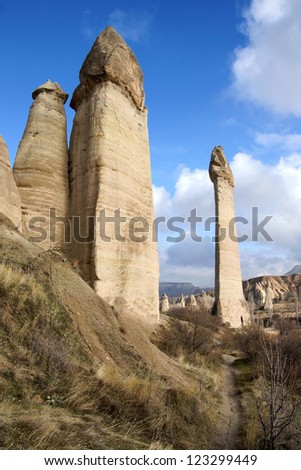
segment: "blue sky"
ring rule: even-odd
[[[242,269],[244,278],[266,273],[281,274],[300,262],[301,227],[299,223],[301,212],[301,101],[300,94],[301,72],[301,2],[297,0],[193,0],[180,2],[166,0],[140,1],[131,0],[43,2],[0,1],[1,84],[0,91],[0,133],[7,142],[12,163],[25,126],[33,90],[48,79],[58,82],[70,96],[78,83],[79,69],[94,40],[106,25],[110,24],[116,28],[136,54],[145,76],[146,103],[149,111],[149,128],[155,203],[157,215],[187,215],[195,206],[203,217],[214,214],[213,191],[207,173],[211,150],[216,145],[223,145],[236,179],[236,214],[248,217],[252,206],[257,205],[262,215],[274,215],[269,227],[274,242],[248,242],[240,245]],[[160,237],[161,280],[190,281],[203,286],[213,285],[214,249],[211,243],[193,243],[188,237],[182,244],[166,244],[164,229]],[[70,131],[74,114],[67,104],[68,127]]]

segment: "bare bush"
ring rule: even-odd
[[[204,355],[210,354],[214,345],[214,335],[217,330],[220,323],[217,318],[212,316],[203,308],[191,308],[190,307],[173,309],[169,314],[169,319],[168,324],[161,328],[159,336],[155,341],[158,347],[159,347],[168,354],[174,357],[185,356],[186,360],[192,362],[196,361],[195,354]]]
[[[262,329],[254,323],[250,325],[246,326],[239,330],[234,334],[234,343],[237,348],[242,352],[249,361],[255,363],[259,354],[260,354],[261,344]]]
[[[296,369],[292,360],[286,353],[281,336],[274,338],[267,338],[263,333],[260,337],[261,355],[262,360],[261,365],[261,370],[262,374],[257,383],[255,398],[256,406],[257,411],[263,434],[262,444],[263,449],[276,449],[282,446],[282,439],[284,432],[290,425],[294,419],[298,402],[296,398]]]
[[[218,331],[221,325],[221,321],[219,317],[213,316],[209,310],[202,306],[191,308],[192,307],[180,308],[173,308],[168,314],[171,318],[175,318],[179,320],[186,321],[209,329],[213,331]]]

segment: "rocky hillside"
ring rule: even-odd
[[[301,274],[291,274],[293,275],[275,276],[264,276],[253,278],[247,281],[244,281],[243,284],[245,296],[248,299],[250,293],[252,293],[255,302],[258,307],[265,305],[266,297],[267,287],[270,286],[272,294],[272,299],[274,302],[281,301],[286,301],[292,298],[297,292],[297,295],[301,286]]]
[[[214,384],[200,367],[197,374],[162,352],[150,341],[150,327],[135,316],[116,314],[113,308],[103,301],[81,278],[73,267],[55,250],[45,251],[25,240],[8,219],[0,215],[0,331],[1,345],[0,368],[0,449],[57,449],[61,448],[88,449],[206,448],[210,444],[213,422],[208,415],[210,409],[217,409],[217,395],[213,394]]]

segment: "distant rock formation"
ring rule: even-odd
[[[142,315],[157,321],[159,312],[158,279],[159,272],[157,246],[152,240],[151,229],[154,217],[153,206],[147,120],[147,113],[144,103],[143,74],[133,53],[114,29],[108,26],[97,38],[84,62],[80,72],[80,83],[72,97],[71,106],[76,112],[73,124],[70,151],[71,216],[75,222],[80,220],[80,237],[89,236],[90,243],[80,243],[74,238],[71,255],[78,260],[84,277],[102,298],[109,302],[118,312],[126,311]],[[73,222],[72,233],[76,235],[79,231]],[[104,216],[114,218],[105,224]]]
[[[170,309],[168,296],[165,294],[163,294],[161,302],[161,313],[167,313]]]
[[[170,297],[177,297],[182,294],[186,296],[192,294],[196,295],[201,293],[202,291],[201,287],[196,286],[189,282],[160,282],[159,287],[159,293],[160,297],[165,293]]]
[[[187,299],[186,302],[186,306],[188,306],[192,308],[196,308],[197,306],[197,302],[195,296],[192,294],[190,294]]]
[[[295,265],[291,270],[286,273],[285,272],[285,276],[296,274],[301,274],[301,265]]]
[[[266,292],[265,288],[262,283],[256,283],[254,293],[254,302],[259,306],[264,306],[266,299]]]
[[[249,310],[250,316],[252,323],[254,320],[254,314],[256,306],[254,299],[253,291],[252,293],[251,290],[248,294],[247,298],[247,302]]]
[[[207,293],[204,293],[202,296],[198,297],[198,302],[201,308],[205,309],[204,310],[209,312],[212,311],[214,303],[214,297]]]
[[[12,171],[11,169],[9,156],[7,147],[4,139],[0,135],[0,186],[1,190],[0,195],[0,213],[2,213],[12,221],[16,228],[22,230],[21,218],[21,214],[20,199],[17,187],[13,177]]]
[[[184,295],[182,293],[181,296],[177,299],[175,303],[175,307],[181,308],[185,308],[186,304]]]
[[[224,154],[223,148],[219,146],[213,149],[210,162],[209,173],[211,180],[214,185],[216,216],[216,237],[215,260],[215,301],[213,313],[221,316],[224,322],[228,323],[233,327],[240,327],[242,323],[246,323],[250,321],[250,317],[247,304],[243,292],[238,243],[236,239],[236,233],[233,191],[234,187],[234,180],[232,172]],[[231,234],[231,226],[233,230]]]
[[[268,283],[266,291],[266,297],[264,306],[264,310],[265,310],[271,315],[273,311],[273,299],[274,295],[271,285]]]
[[[272,302],[277,302],[282,300],[286,300],[291,297],[294,288],[295,282],[298,286],[301,282],[301,275],[297,274],[296,275],[282,276],[263,276],[251,279],[243,282],[243,287],[245,295],[248,299],[249,294],[252,293],[254,300],[255,304],[257,308],[264,307],[267,301],[267,287],[270,290],[268,304],[271,298]]]
[[[68,195],[69,191],[68,174],[68,154],[65,111],[64,106],[68,96],[57,83],[48,81],[36,89],[32,94],[34,101],[30,109],[27,124],[17,152],[13,173],[20,194],[24,234],[28,236],[30,241],[39,242],[40,246],[46,249],[56,245],[63,246],[64,242],[66,224],[55,218],[65,218],[68,214]],[[50,221],[50,208],[54,211]]]

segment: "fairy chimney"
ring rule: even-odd
[[[95,290],[98,294],[112,305],[119,312],[130,312],[157,321],[159,312],[158,277],[159,273],[157,245],[152,239],[151,232],[154,216],[147,118],[147,111],[144,105],[143,75],[140,67],[133,53],[115,30],[108,26],[97,38],[84,62],[80,71],[80,83],[72,97],[71,106],[76,112],[73,124],[70,147],[70,176],[72,228],[73,241],[72,248],[72,256],[78,260],[84,278]]]
[[[38,87],[32,94],[34,101],[30,109],[28,119],[23,136],[18,148],[13,172],[20,195],[23,227],[23,232],[30,241],[38,243],[42,247],[46,249],[56,246],[63,247],[68,240],[68,197],[69,193],[68,170],[68,154],[66,124],[66,116],[64,106],[68,96],[61,88],[58,83],[47,80],[44,84]]]
[[[209,171],[210,178],[214,185],[216,225],[215,254],[215,301],[213,309],[213,313],[221,316],[224,322],[229,324],[233,327],[238,327],[250,321],[250,317],[247,304],[243,294],[241,270],[236,230],[233,192],[234,188],[234,178],[232,172],[224,154],[223,148],[219,146],[213,149],[211,156]]]

